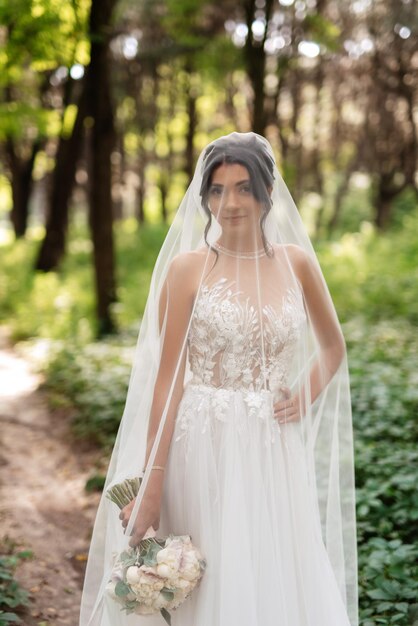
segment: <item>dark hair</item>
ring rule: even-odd
[[[250,133],[246,134],[233,133],[217,140],[208,146],[203,157],[202,171],[202,181],[200,191],[202,199],[202,205],[208,217],[204,233],[204,239],[208,246],[207,237],[212,221],[212,214],[209,208],[208,201],[210,188],[213,174],[216,169],[223,164],[239,164],[245,167],[248,171],[250,178],[252,194],[264,207],[260,220],[260,224],[263,243],[266,252],[269,256],[273,253],[267,245],[263,227],[268,214],[271,209],[272,203],[270,192],[274,181],[274,161],[263,141],[254,134]]]

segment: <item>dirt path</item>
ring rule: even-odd
[[[16,544],[16,549],[31,549],[35,557],[19,565],[16,578],[31,594],[32,605],[24,619],[25,626],[77,626],[82,581],[90,532],[98,501],[98,494],[85,494],[84,487],[98,457],[97,452],[80,449],[72,440],[67,417],[61,412],[52,413],[48,410],[44,394],[38,388],[42,378],[32,372],[28,363],[9,347],[5,338],[0,337],[0,518],[2,543]]]

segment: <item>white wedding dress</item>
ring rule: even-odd
[[[290,288],[283,294],[280,307],[264,306],[262,313],[266,371],[270,389],[263,388],[263,378],[259,364],[260,328],[259,317],[249,298],[234,290],[233,282],[222,277],[200,291],[188,337],[189,362],[192,378],[186,387],[179,406],[166,469],[159,535],[188,533],[207,561],[207,568],[200,584],[179,608],[172,612],[172,626],[351,626],[321,535],[319,517],[310,488],[299,422],[281,425],[273,418],[273,403],[280,395],[280,388],[287,386],[294,347],[306,321],[304,308],[300,291]],[[138,626],[165,626],[165,620],[158,614],[144,617],[133,615],[125,617],[126,623]],[[109,624],[116,623],[120,608],[108,598]]]

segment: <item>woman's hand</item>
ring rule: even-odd
[[[283,424],[291,422],[296,422],[300,420],[302,415],[301,406],[298,396],[291,396],[291,389],[287,387],[282,390],[285,397],[286,398],[274,404],[274,417],[278,422],[279,424]]]
[[[137,546],[151,526],[156,530],[159,528],[160,514],[160,503],[153,500],[147,501],[144,497],[132,528],[132,535],[129,544],[132,547]],[[135,503],[135,498],[130,503],[121,510],[119,517],[122,521],[122,526],[126,529],[130,519]]]
[[[158,530],[160,523],[161,495],[161,483],[155,484],[151,477],[147,486],[148,493],[145,493],[141,503],[132,528],[132,535],[128,545],[133,547],[138,545],[151,525],[154,530]],[[119,517],[122,521],[122,527],[127,528],[132,512],[135,505],[135,498],[121,510]]]

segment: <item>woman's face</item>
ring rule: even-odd
[[[253,195],[251,182],[249,173],[245,166],[238,164],[230,164],[226,163],[219,166],[214,170],[209,190],[209,209],[220,224],[224,233],[242,233],[253,231],[255,226],[259,224],[263,206]]]

